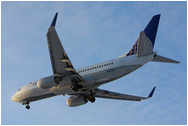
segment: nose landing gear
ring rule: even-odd
[[[26,105],[26,109],[30,109],[29,102],[25,102],[27,103],[23,103],[23,105]]]
[[[26,109],[30,109],[30,106],[28,105],[26,105]]]

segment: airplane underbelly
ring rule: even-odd
[[[37,95],[31,96],[25,99],[24,101],[32,102],[35,101],[47,98],[51,97],[56,96],[56,94],[48,92],[46,93]]]

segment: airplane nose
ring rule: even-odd
[[[15,96],[13,95],[11,99],[13,101],[15,101]]]
[[[18,99],[16,98],[16,94],[14,94],[11,99],[13,101],[18,102]]]

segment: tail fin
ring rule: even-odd
[[[154,48],[155,40],[156,36],[159,22],[160,18],[160,14],[157,15],[153,16],[153,17],[149,23],[144,30],[144,31],[146,35],[150,40]]]
[[[153,45],[149,38],[147,37],[144,31],[140,32],[140,35],[138,41],[138,47],[136,56],[139,57],[146,56],[152,54],[153,54]]]
[[[157,32],[159,22],[160,18],[160,14],[154,16],[153,17],[148,24],[144,30],[145,31],[140,32],[140,35],[138,39],[131,49],[132,50],[130,50],[124,55],[128,56],[137,54],[137,56],[143,56],[153,53],[153,49],[154,45]],[[151,50],[150,48],[151,46]]]
[[[155,42],[157,32],[160,18],[160,14],[153,16],[152,18],[144,30],[145,31],[141,31],[138,39],[131,49],[126,53],[119,57],[121,57],[135,55],[138,57],[146,56],[152,54],[154,54],[153,50]],[[180,63],[180,62],[164,57],[160,56],[155,54],[153,60],[150,61],[154,62],[158,62],[173,63]]]

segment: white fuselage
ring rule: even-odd
[[[137,57],[136,55],[128,56],[123,56],[113,60],[90,66],[79,69],[77,69],[78,74],[80,74],[85,81],[82,85],[84,86],[83,90],[91,90],[96,88],[103,84],[114,80],[124,76],[130,73],[145,64],[150,61],[154,58],[154,53],[150,55],[141,57]],[[46,89],[43,89],[39,88],[37,84],[38,80],[24,86],[20,89],[13,95],[12,100],[17,102],[24,103],[30,102],[58,95],[66,95],[66,94],[70,95],[75,93],[75,91],[71,90],[70,87],[70,81],[63,81],[67,79],[65,76],[59,85]],[[80,89],[77,93],[82,92]],[[53,77],[53,74],[52,76],[49,77]]]

